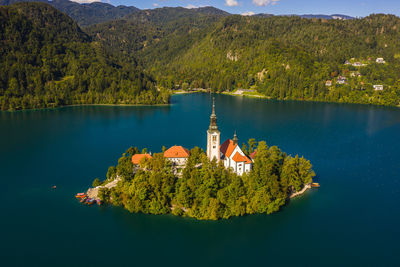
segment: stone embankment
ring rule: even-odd
[[[110,189],[117,186],[118,182],[122,180],[120,179],[122,178],[118,177],[117,178],[110,182],[104,185],[98,186],[94,188],[89,188],[86,194],[87,194],[88,197],[91,198],[97,199],[98,197],[98,193],[100,188],[105,188]]]
[[[263,95],[257,94],[255,90],[249,89],[237,89],[236,91],[232,92],[222,92],[222,94],[224,94],[234,96],[242,96],[246,97],[261,98],[270,99],[270,97]]]
[[[181,90],[183,89],[178,90],[174,90],[173,93],[173,94],[177,95],[178,94],[187,94],[203,92],[210,92],[211,90],[211,89],[195,88],[194,89],[186,90]]]
[[[290,198],[293,198],[303,194],[309,189],[311,189],[311,184],[306,184],[308,185],[305,185],[303,189],[301,191],[293,193],[290,195]]]

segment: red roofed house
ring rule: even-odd
[[[149,154],[136,154],[132,156],[132,162],[134,165],[138,165],[143,158],[150,159],[153,157]]]
[[[215,112],[215,102],[213,99],[213,104],[212,113],[210,117],[210,124],[209,128],[207,132],[207,155],[210,160],[216,159],[218,163],[221,159],[223,161],[226,168],[232,168],[235,173],[241,175],[245,172],[249,172],[252,168],[253,161],[247,156],[246,156],[238,145],[238,140],[235,132],[233,140],[228,139],[220,146],[220,132],[217,125],[217,118]]]
[[[181,166],[185,165],[190,155],[190,154],[189,150],[181,146],[172,146],[172,147],[165,151],[163,156],[175,164],[179,166]]]

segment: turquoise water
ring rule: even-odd
[[[231,137],[236,129],[240,143],[252,137],[268,141],[268,145],[277,145],[290,154],[300,154],[311,160],[322,188],[310,191],[293,201],[280,212],[272,215],[256,215],[215,222],[199,221],[171,216],[132,214],[120,208],[110,207],[82,206],[74,198],[74,194],[86,190],[95,177],[104,178],[108,167],[115,164],[121,153],[130,146],[147,147],[154,152],[160,151],[162,146],[182,145],[189,148],[197,145],[205,148],[211,96],[207,94],[174,96],[170,107],[116,107],[102,106],[68,107],[59,109],[0,113],[0,199],[2,204],[0,214],[0,261],[2,266],[131,266],[150,265],[201,266],[208,265],[257,266],[398,266],[400,231],[400,171],[399,156],[400,110],[395,108],[300,102],[284,102],[216,95],[218,121],[222,140]],[[57,190],[50,190],[51,185],[57,185]]]

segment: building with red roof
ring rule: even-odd
[[[230,168],[239,175],[241,175],[246,172],[249,172],[252,168],[253,161],[244,153],[238,145],[238,140],[235,132],[233,140],[228,139],[220,145],[220,132],[217,125],[217,117],[215,113],[215,99],[213,99],[212,113],[210,117],[210,123],[209,127],[207,131],[207,155],[210,160],[215,160],[218,162],[222,160],[226,168]]]
[[[163,156],[172,162],[177,165],[182,166],[186,164],[188,157],[189,159],[190,154],[189,150],[181,146],[172,146],[172,147],[165,151]]]
[[[220,146],[221,160],[223,160],[225,167],[233,169],[233,171],[239,175],[241,175],[246,172],[250,172],[254,161],[243,152],[238,144],[238,140],[235,132],[233,140],[228,139]]]
[[[149,154],[136,154],[132,156],[132,162],[134,165],[138,165],[141,161],[143,158],[150,159],[153,157]]]

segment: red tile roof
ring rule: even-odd
[[[236,162],[246,162],[244,163],[248,164],[253,162],[248,158],[247,157],[242,155],[238,152],[236,152],[232,159]]]
[[[189,150],[181,146],[172,146],[172,147],[165,151],[164,153],[164,157],[169,158],[188,158],[190,154]]]
[[[136,165],[140,163],[140,162],[143,158],[150,159],[153,157],[149,154],[136,154],[132,156],[132,163]]]
[[[220,147],[220,152],[222,152],[225,156],[229,158],[233,152],[237,145],[234,145],[233,141],[229,139],[227,139]]]
[[[256,149],[254,152],[250,154],[250,158],[253,159],[255,159],[255,157],[257,153]]]

